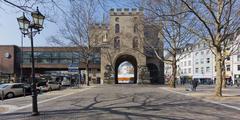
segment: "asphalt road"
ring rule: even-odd
[[[46,120],[44,119],[53,120],[120,120],[187,120],[240,120],[240,111],[229,108],[223,106],[205,102],[194,98],[181,95],[167,91],[163,90],[160,86],[150,85],[133,85],[122,84],[118,85],[100,85],[87,90],[82,92],[78,92],[71,94],[39,104],[40,116],[31,116],[31,107],[27,107],[12,113],[1,115],[0,118],[2,120]]]

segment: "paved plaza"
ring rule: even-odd
[[[60,91],[56,91],[39,95],[39,106],[40,116],[31,116],[31,97],[22,97],[2,102],[2,105],[11,105],[16,107],[12,111],[6,114],[1,114],[0,120],[72,120],[126,120],[164,120],[202,120],[238,120],[240,117],[240,110],[235,109],[218,104],[207,102],[201,98],[194,96],[189,96],[192,92],[187,91],[183,93],[183,87],[179,87],[174,91],[170,88],[164,86],[154,85],[145,85],[123,84],[117,85],[100,85],[78,89],[68,89]],[[202,89],[202,90],[207,88],[201,86],[197,91]],[[182,93],[176,93],[177,90]]]

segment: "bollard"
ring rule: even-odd
[[[2,89],[1,93],[2,95],[1,98],[3,102],[4,100],[4,91]]]

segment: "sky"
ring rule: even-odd
[[[21,12],[16,8],[8,6],[2,6],[4,7],[4,11],[0,11],[0,45],[16,45],[21,46],[21,41],[22,35],[19,29],[19,26],[16,18],[22,16],[22,12]],[[45,21],[44,25],[44,29],[39,33],[41,34],[36,34],[36,36],[34,38],[34,45],[37,46],[48,46],[47,40],[46,40],[48,36],[50,36],[54,34],[57,34],[58,27],[57,24],[47,21]],[[30,39],[26,36],[27,37],[23,38],[23,42],[24,46],[30,46]],[[30,16],[27,16],[29,19],[30,21]],[[41,12],[41,9],[40,10]]]
[[[22,16],[22,12],[17,8],[13,7],[9,5],[5,5],[1,3],[0,7],[5,9],[0,9],[0,45],[14,45],[21,46],[21,43],[22,35],[19,29],[18,23],[16,18]],[[41,32],[34,37],[34,46],[51,46],[48,41],[47,39],[51,36],[55,36],[59,35],[58,32],[58,31],[61,27],[61,15],[55,16],[53,15],[54,22],[51,22],[51,20],[45,20],[44,23],[44,28]],[[110,0],[108,1],[111,1],[107,3],[106,10],[108,10],[111,8],[124,7],[120,4],[116,4],[116,1]],[[26,36],[24,37],[23,38],[23,46],[30,46],[30,39]],[[45,8],[40,8],[39,6],[39,11],[43,13],[44,15],[44,11],[41,11]],[[101,16],[98,17],[101,18],[104,12],[104,10],[103,9],[100,13]],[[31,16],[30,15],[26,15],[30,21]]]

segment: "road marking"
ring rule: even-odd
[[[202,100],[206,102],[207,102],[215,104],[224,106],[230,108],[237,110],[239,110],[240,112],[240,108],[235,106],[229,105],[223,103],[217,102],[211,100],[205,99],[201,99]],[[159,87],[159,88],[164,90],[167,91],[172,92],[186,96],[193,97],[193,98],[197,98],[197,97],[194,97],[186,93],[187,94],[179,92],[172,90],[170,90],[166,88]],[[197,99],[199,99],[201,98],[199,98]]]
[[[38,102],[38,104],[46,103],[47,102],[58,99],[64,97],[78,93],[82,92],[94,87],[95,86],[90,86],[90,87],[82,89],[78,91],[74,92],[72,92],[68,94],[63,95],[48,99],[44,100]],[[15,112],[15,111],[27,108],[32,106],[32,104],[30,104],[20,107],[14,107],[9,110],[9,111],[1,113],[0,114],[3,114]]]

